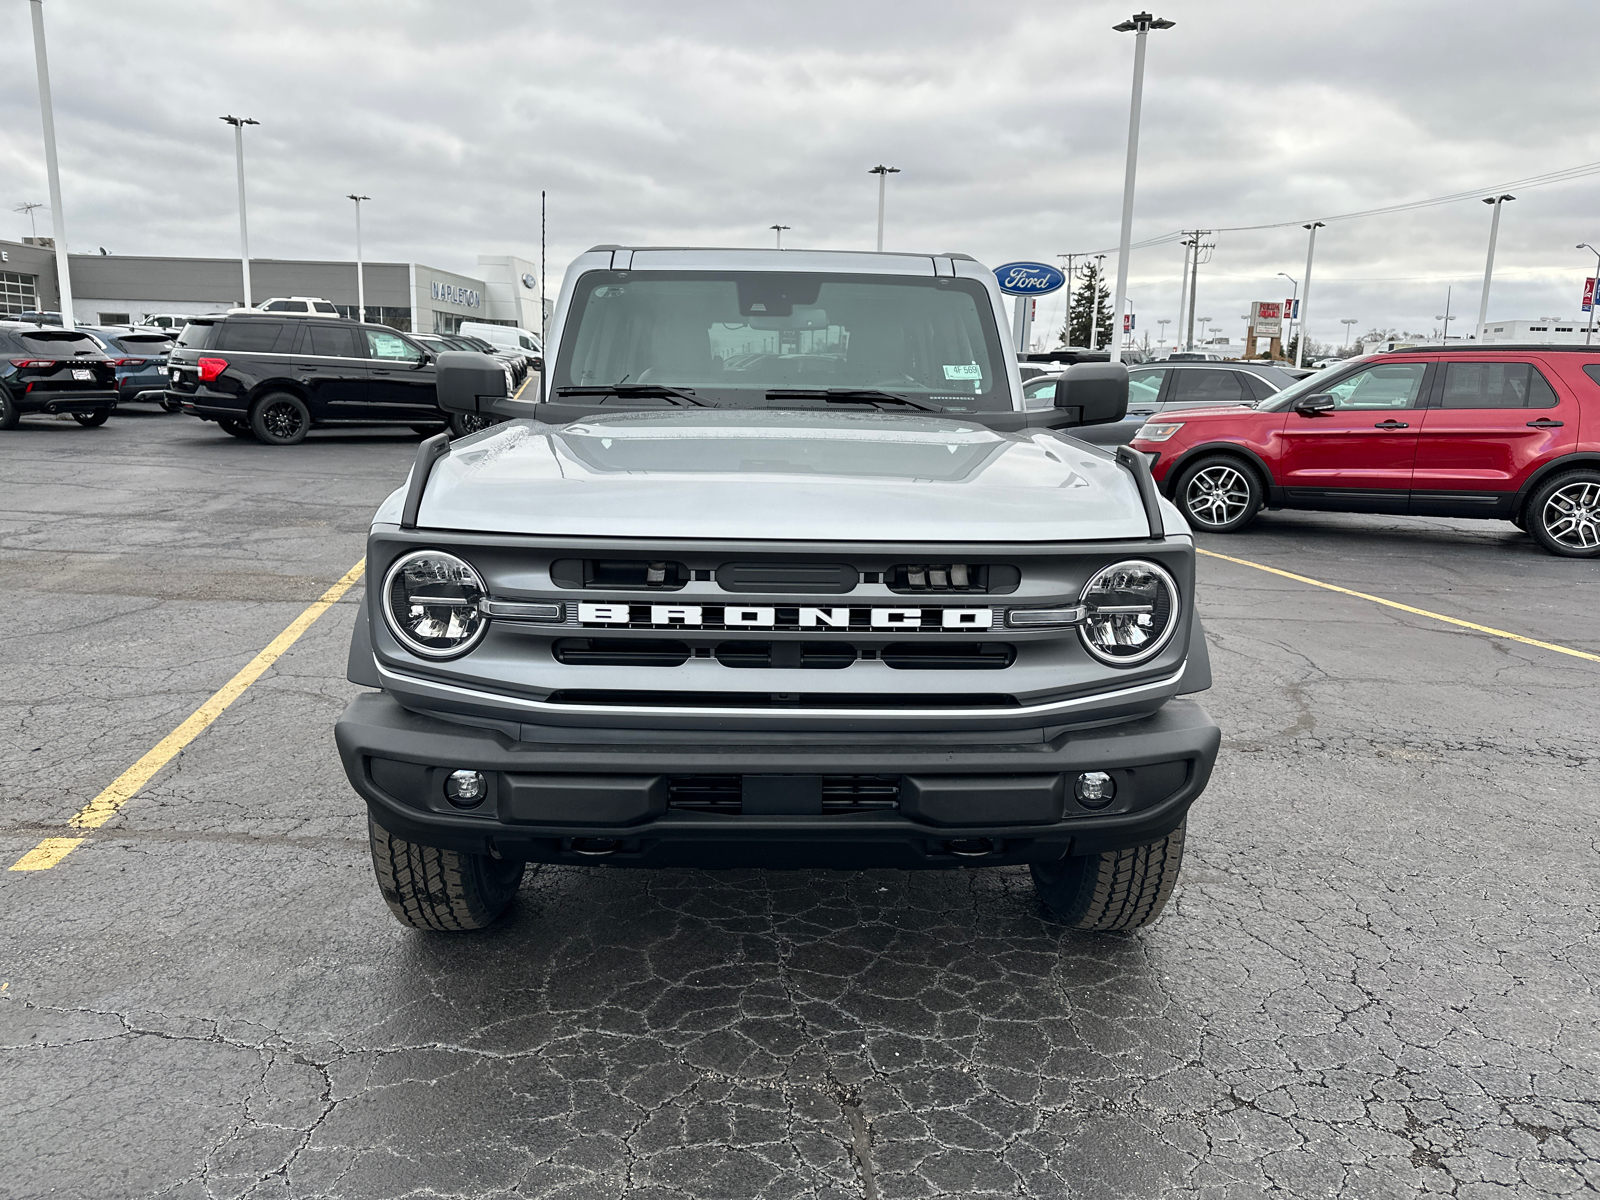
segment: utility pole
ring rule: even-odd
[[[1307,337],[1307,325],[1310,309],[1311,283],[1316,230],[1325,226],[1325,222],[1315,221],[1302,227],[1309,231],[1306,263],[1304,271],[1304,280],[1305,294],[1299,300],[1299,331],[1296,343],[1295,367],[1302,367]]]
[[[1214,248],[1214,244],[1200,242],[1201,237],[1208,235],[1213,231],[1205,230],[1192,230],[1184,232],[1193,239],[1193,252],[1190,258],[1190,272],[1187,329],[1184,348],[1192,352],[1194,348],[1194,340],[1195,308],[1197,289],[1198,268],[1200,264],[1202,251]]]
[[[1600,250],[1586,243],[1579,243],[1575,248],[1582,249],[1588,249],[1597,255],[1597,264],[1594,289],[1591,291],[1589,320],[1586,326],[1585,346],[1590,344],[1594,326],[1595,307],[1600,307]]]
[[[1104,254],[1093,256],[1094,262],[1089,302],[1089,350],[1098,350],[1098,313],[1099,291],[1102,279]]]
[[[1063,338],[1063,344],[1070,345],[1071,306],[1072,296],[1073,272],[1075,260],[1081,256],[1074,254],[1058,254],[1057,257],[1066,259],[1066,265],[1064,275],[1064,285],[1066,304],[1065,332]]]
[[[259,125],[258,121],[248,118],[240,118],[229,115],[218,118],[234,127],[236,140],[236,155],[241,241],[241,254],[243,289],[243,307],[252,307],[252,296],[246,210],[246,201],[242,130],[245,125]]]
[[[1181,344],[1187,298],[1190,248],[1193,243],[1186,237],[1181,243],[1184,249],[1183,267],[1180,276],[1180,300],[1176,322],[1177,326],[1174,345],[1175,349]]]
[[[59,300],[63,329],[75,329],[69,262],[59,172],[43,18],[42,0],[31,0],[32,27],[36,56],[37,76],[53,230],[55,259],[57,268]]]
[[[368,196],[351,193],[346,196],[355,202],[356,226],[356,261],[358,285],[357,321],[366,322],[364,294],[364,280],[361,227],[361,202],[372,199]]]
[[[1122,208],[1110,362],[1121,362],[1123,314],[1126,304],[1132,221],[1147,36],[1150,29],[1170,29],[1176,22],[1153,17],[1149,12],[1142,12],[1113,27],[1117,32],[1135,32],[1136,40],[1125,171],[1124,193]]]
[[[899,173],[901,169],[880,164],[869,170],[869,174],[876,174],[879,178],[877,237],[876,247],[878,252],[882,252],[884,240],[885,196],[887,175],[893,173]]]
[[[1483,198],[1482,202],[1492,206],[1492,216],[1482,291],[1475,335],[1480,344],[1483,337],[1483,328],[1486,323],[1497,237],[1502,203],[1516,199],[1511,194]]]
[[[790,226],[774,223],[770,228],[775,231],[776,241],[776,248],[781,250],[782,246],[781,242],[782,232],[791,228]]]

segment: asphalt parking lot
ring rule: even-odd
[[[754,1197],[1553,1196],[1600,1192],[1600,1036],[1596,1029],[1600,662],[1467,629],[1218,558],[1202,560],[1200,600],[1217,681],[1206,702],[1226,734],[1215,778],[1191,819],[1185,876],[1164,918],[1139,936],[1066,935],[1043,920],[1026,873],[635,872],[554,868],[529,877],[508,920],[483,935],[425,936],[395,923],[372,883],[362,807],[342,777],[330,728],[355,688],[342,677],[357,585],[106,825],[85,835],[65,822],[187,717],[361,557],[367,519],[416,453],[412,434],[315,434],[299,447],[269,450],[184,417],[133,412],[96,431],[40,419],[0,436],[0,574],[10,606],[0,650],[0,855],[9,867],[46,838],[87,837],[49,870],[0,872],[0,1194],[10,1197]],[[1509,524],[1272,513],[1205,549],[1588,654],[1600,656],[1600,565],[1549,558]]]

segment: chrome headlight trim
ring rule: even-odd
[[[1110,564],[1096,572],[1085,585],[1080,594],[1080,601],[1086,608],[1085,618],[1077,626],[1080,642],[1096,661],[1112,666],[1123,668],[1142,665],[1160,653],[1172,639],[1181,621],[1181,592],[1171,574],[1158,564],[1146,559],[1129,559]],[[1088,596],[1104,576],[1117,570],[1144,569],[1155,575],[1168,592],[1170,606],[1167,624],[1149,644],[1130,655],[1108,655],[1091,640],[1091,628],[1098,613],[1107,616],[1136,616],[1145,611],[1144,607],[1121,605],[1098,608],[1089,601]]]
[[[419,642],[401,628],[395,617],[391,600],[397,578],[407,564],[419,559],[428,558],[449,560],[459,565],[471,574],[481,594],[483,590],[482,575],[469,562],[454,554],[439,550],[424,549],[407,553],[393,563],[386,574],[378,599],[387,629],[407,651],[428,661],[444,661],[460,657],[474,648],[486,635],[490,622],[486,615],[481,615],[477,626],[467,638],[448,648],[431,647]],[[463,601],[462,607],[470,606],[475,614],[479,612],[479,600]]]

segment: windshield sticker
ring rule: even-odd
[[[943,369],[945,380],[970,380],[979,381],[982,377],[982,367],[976,363],[968,363],[966,364],[944,364]]]

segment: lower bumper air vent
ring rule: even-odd
[[[553,654],[557,661],[565,665],[592,666],[674,667],[685,664],[690,656],[689,646],[683,641],[621,638],[587,638],[583,639],[560,639],[554,643]]]
[[[842,669],[855,663],[857,655],[855,647],[849,643],[829,642],[781,642],[728,641],[716,646],[715,657],[722,666],[740,668],[780,668]]]
[[[821,781],[822,815],[847,815],[851,813],[892,810],[899,806],[900,779],[896,776],[824,776]],[[743,777],[736,775],[670,776],[667,781],[668,809],[738,816],[742,811]]]
[[[905,670],[966,670],[1003,669],[1015,662],[1016,652],[1012,644],[987,643],[951,643],[933,644],[899,643],[886,646],[879,657],[890,668]]]

